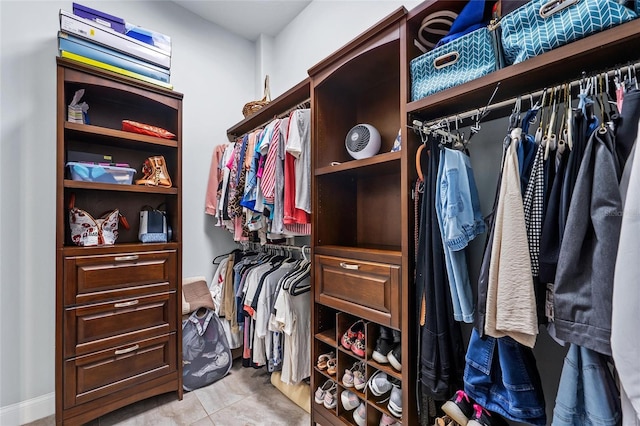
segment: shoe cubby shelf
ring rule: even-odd
[[[353,315],[326,307],[321,307],[315,316],[319,319],[318,325],[324,328],[314,333],[314,354],[334,354],[336,361],[336,374],[329,374],[327,368],[319,368],[316,362],[314,368],[313,381],[316,385],[313,391],[329,382],[335,384],[337,404],[335,408],[329,409],[322,404],[314,404],[315,414],[325,418],[329,417],[339,424],[356,424],[353,416],[356,409],[348,410],[342,405],[341,396],[342,392],[346,390],[353,392],[366,408],[366,425],[378,425],[383,414],[393,416],[400,424],[402,419],[394,417],[387,406],[391,390],[380,396],[375,396],[366,384],[360,391],[353,386],[346,386],[343,381],[346,370],[352,370],[357,362],[364,363],[365,381],[379,371],[387,374],[388,377],[402,383],[402,373],[393,369],[391,365],[386,365],[375,361],[372,356],[379,333],[380,325],[371,321],[364,321]],[[365,346],[364,353],[362,357],[342,345],[342,337],[348,330],[360,327],[354,327],[354,323],[361,323]]]

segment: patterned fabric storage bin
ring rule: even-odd
[[[499,68],[499,50],[493,32],[484,27],[467,34],[416,58],[410,62],[411,84],[411,100],[415,101],[442,90],[459,85],[483,76]]]
[[[502,48],[506,65],[518,63],[594,33],[610,28],[638,17],[634,11],[620,4],[615,0],[533,0],[501,18],[500,24]]]

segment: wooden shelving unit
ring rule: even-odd
[[[68,60],[57,58],[57,95],[56,315],[56,424],[84,424],[102,415],[132,403],[161,393],[176,392],[176,397],[182,399],[182,336],[180,324],[181,262],[182,250],[181,203],[182,94]],[[172,188],[69,180],[65,167],[69,151],[112,155],[114,162],[126,163],[139,170],[146,157],[163,155],[173,184]],[[92,247],[76,247],[71,241],[68,220],[68,204],[73,194],[76,206],[87,211],[95,217],[117,208],[127,219],[131,229],[120,228],[115,245]],[[164,202],[174,237],[167,243],[143,244],[138,241],[139,213],[145,205],[156,206]],[[91,125],[67,122],[67,106],[77,89],[85,89],[84,99],[90,106]],[[124,118],[165,128],[177,136],[170,140],[121,131],[121,123]]]

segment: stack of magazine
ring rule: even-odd
[[[60,9],[60,29],[58,37],[60,56],[161,86],[170,89],[174,89],[170,83],[171,41],[169,36],[125,22],[124,19],[77,4],[73,2],[73,14]]]

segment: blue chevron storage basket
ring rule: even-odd
[[[635,12],[613,0],[533,0],[501,18],[500,24],[502,48],[506,65],[518,63],[594,33],[607,29],[636,18]]]
[[[474,31],[439,47],[416,58],[410,62],[411,83],[411,100],[414,101],[445,89],[459,85],[483,76],[498,69],[499,59],[496,43],[493,34],[485,27]]]

